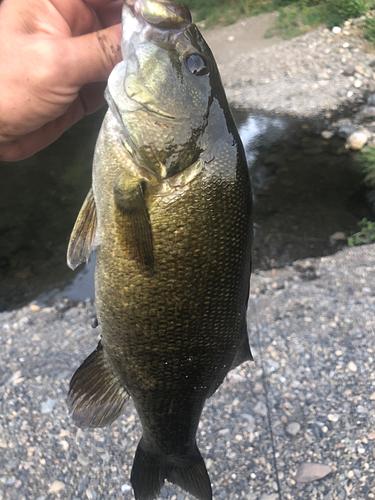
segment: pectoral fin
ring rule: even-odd
[[[88,261],[94,240],[97,224],[97,219],[95,203],[92,189],[91,187],[79,213],[70,238],[67,255],[67,262],[69,267],[73,270],[82,263]]]
[[[72,418],[78,426],[83,428],[90,427],[102,427],[111,423],[121,415],[123,409],[129,398],[128,393],[117,377],[105,358],[102,344],[100,341],[96,349],[83,363],[74,374],[71,380],[68,397],[68,403],[72,414]]]
[[[152,237],[151,225],[143,188],[141,183],[131,186],[118,182],[114,189],[114,193],[115,203],[118,210],[118,215],[117,219],[118,225],[118,230],[123,240],[125,251],[129,253],[130,258],[134,259],[140,263],[142,267],[146,267],[150,274],[153,275],[154,265],[154,261]]]

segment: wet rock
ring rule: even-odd
[[[344,232],[341,232],[339,231],[334,233],[329,237],[330,241],[345,241],[347,238]]]
[[[367,134],[363,132],[353,132],[348,138],[345,146],[347,149],[358,150],[362,149],[366,144],[369,138],[368,134]]]
[[[297,473],[295,480],[302,483],[311,482],[325,477],[332,471],[331,467],[323,464],[313,463],[304,463],[299,465]]]
[[[356,115],[356,119],[357,119],[360,121],[367,118],[371,118],[375,117],[375,106],[366,106]]]
[[[367,100],[367,105],[370,106],[375,106],[375,94],[373,94],[369,96]],[[375,61],[374,62],[375,64]]]
[[[333,131],[324,130],[326,131],[322,131],[321,135],[324,139],[328,140],[332,138],[335,135]]]
[[[358,131],[358,127],[351,123],[349,124],[345,124],[341,125],[338,131],[338,135],[343,138],[347,138],[348,137],[352,134]]]

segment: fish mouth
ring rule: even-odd
[[[183,4],[176,0],[125,0],[125,6],[132,11],[133,15],[137,17],[140,21],[142,20],[149,25],[162,30],[180,30],[185,28],[191,24],[192,20],[190,10]]]

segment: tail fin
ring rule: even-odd
[[[186,491],[190,493],[200,500],[212,500],[212,492],[210,479],[203,459],[195,443],[192,455],[186,459],[177,459],[168,465],[166,473],[166,479],[175,484],[176,484]]]
[[[136,500],[152,500],[158,495],[163,485],[165,477],[165,465],[162,461],[160,456],[149,453],[145,448],[143,438],[139,442],[135,455],[131,475],[131,481],[134,491]]]
[[[200,500],[212,500],[212,492],[210,480],[202,457],[196,445],[195,446],[190,456],[186,458],[163,458],[159,455],[155,455],[148,452],[144,445],[143,437],[139,444],[135,456],[131,476],[131,481],[134,491],[136,500],[153,500],[159,493],[164,483],[165,479],[179,486],[186,491],[190,493]]]

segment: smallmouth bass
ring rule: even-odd
[[[196,431],[206,399],[213,395],[231,369],[252,358],[248,341],[246,319],[250,277],[252,232],[251,214],[252,202],[250,182],[244,150],[228,105],[213,55],[191,18],[189,10],[176,0],[126,0],[123,10],[122,62],[115,67],[109,78],[106,96],[109,106],[97,141],[93,169],[93,185],[82,207],[72,233],[68,251],[68,263],[72,269],[87,260],[92,248],[96,247],[95,289],[97,314],[103,335],[97,348],[78,369],[71,380],[68,399],[74,421],[81,427],[100,427],[111,423],[121,415],[131,396],[142,424],[143,433],[135,455],[131,477],[136,499],[149,500],[156,498],[166,478],[201,500],[212,500],[210,480],[196,442]]]

